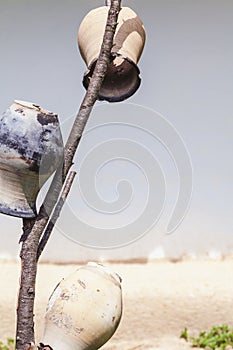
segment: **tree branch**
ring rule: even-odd
[[[120,10],[121,0],[112,0],[108,15],[103,41],[100,54],[91,80],[85,96],[77,115],[65,148],[64,155],[64,160],[63,175],[61,179],[61,169],[57,170],[49,190],[37,216],[35,219],[23,219],[23,231],[25,235],[20,254],[21,262],[21,276],[19,293],[18,297],[17,318],[16,343],[16,349],[21,350],[25,350],[28,344],[35,341],[33,316],[37,267],[37,253],[40,239],[49,219],[49,217],[56,203],[59,196],[61,185],[65,180],[73,161],[74,156],[86,124],[93,107],[97,99],[102,82],[106,73],[108,64],[117,22],[118,14]]]
[[[72,171],[71,171],[67,177],[63,190],[54,210],[54,211],[49,221],[42,237],[39,243],[37,254],[37,260],[38,262],[39,258],[47,243],[54,227],[58,218],[59,217],[64,204],[70,191],[76,172]]]

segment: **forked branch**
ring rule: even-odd
[[[49,190],[37,216],[36,219],[25,219],[23,223],[24,239],[22,243],[21,251],[20,255],[21,259],[21,270],[20,287],[18,297],[17,319],[16,342],[16,349],[21,350],[25,350],[28,344],[35,341],[34,328],[34,317],[33,313],[34,309],[35,288],[37,269],[37,255],[39,243],[42,235],[48,222],[51,213],[59,197],[61,186],[64,182],[72,165],[73,159],[83,132],[88,119],[94,105],[98,97],[98,94],[108,66],[111,50],[121,4],[121,0],[112,0],[110,6],[102,45],[100,53],[91,81],[75,120],[65,147],[64,156],[64,161],[63,174],[62,179],[60,169],[55,175]]]

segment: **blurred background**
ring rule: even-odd
[[[193,185],[192,196],[188,211],[182,222],[172,234],[166,234],[166,226],[177,196],[178,184],[176,170],[159,143],[153,146],[153,151],[160,159],[166,177],[167,195],[163,212],[157,222],[143,236],[128,244],[111,249],[103,248],[81,243],[77,226],[76,240],[68,232],[76,230],[75,226],[71,228],[64,210],[42,258],[46,260],[63,262],[96,259],[111,259],[115,260],[167,258],[178,259],[184,256],[218,258],[233,254],[233,163],[232,159],[233,139],[233,101],[232,97],[233,81],[233,48],[232,44],[233,26],[232,18],[233,4],[230,0],[189,0],[125,1],[121,4],[135,10],[144,23],[147,35],[147,41],[139,64],[142,80],[141,87],[134,96],[130,98],[124,106],[125,114],[132,109],[130,104],[137,104],[161,114],[173,127],[181,137],[189,153],[193,170]],[[11,105],[14,99],[36,102],[45,108],[59,114],[64,142],[85,92],[81,82],[86,68],[77,48],[77,29],[83,17],[93,8],[104,5],[104,1],[65,1],[10,0],[0,2],[0,92],[0,109],[2,113]],[[19,253],[18,241],[20,237],[22,223],[20,219],[1,215],[1,232],[0,259],[17,258]],[[85,210],[85,201],[78,194],[78,175],[66,206],[93,226],[104,227],[105,221],[114,226],[118,220],[113,215],[101,214],[99,220],[89,209]],[[112,176],[117,170],[109,168],[98,181],[98,190],[106,201],[115,200],[114,193],[117,179]],[[139,172],[119,163],[119,176],[135,184],[136,191],[132,201],[139,196],[139,203],[145,192]],[[90,122],[95,124],[102,107],[105,115],[116,106],[98,102]],[[78,171],[80,161],[89,151],[87,141],[76,157],[75,166]],[[38,200],[38,205],[46,190],[46,186]],[[131,130],[130,135],[133,140],[136,135]],[[102,134],[103,139],[111,136]],[[113,118],[117,121],[117,113]],[[112,193],[112,198],[107,197]]]

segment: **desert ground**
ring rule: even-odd
[[[164,261],[158,261],[143,263],[105,263],[120,275],[122,279],[124,309],[122,319],[117,331],[110,341],[102,349],[125,349],[184,350],[192,347],[178,336],[183,328],[187,327],[191,334],[196,335],[201,330],[207,330],[213,326],[227,323],[232,326],[233,322],[233,258],[220,261],[189,261],[178,261],[174,262]],[[0,293],[0,316],[1,320],[0,339],[4,341],[8,337],[13,337],[15,333],[16,300],[19,282],[20,262],[4,262],[0,263],[1,288]],[[37,282],[35,316],[37,343],[41,339],[43,328],[43,319],[48,299],[54,288],[61,279],[75,270],[81,264],[69,264],[63,265],[44,263],[39,265]]]

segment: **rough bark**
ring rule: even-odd
[[[16,344],[16,349],[21,350],[25,350],[30,342],[35,342],[34,327],[34,314],[33,316],[37,267],[37,255],[39,243],[42,235],[48,222],[50,214],[58,199],[60,191],[61,185],[65,180],[73,161],[74,156],[89,116],[98,96],[101,85],[107,70],[114,35],[117,23],[118,14],[120,10],[121,0],[112,0],[109,12],[104,36],[100,54],[91,80],[87,91],[76,118],[66,145],[64,153],[64,160],[63,175],[61,179],[61,168],[56,174],[44,202],[40,209],[39,213],[35,219],[31,219],[23,220],[23,227],[22,244],[20,256],[21,260],[21,273],[20,286],[18,298],[17,317]]]

